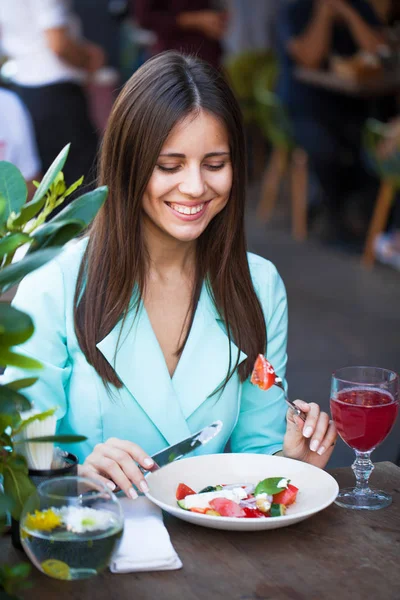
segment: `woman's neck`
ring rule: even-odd
[[[196,242],[183,242],[165,235],[163,232],[155,231],[151,228],[146,227],[144,233],[144,237],[149,259],[149,277],[153,279],[156,278],[160,280],[168,279],[175,277],[193,278],[195,269],[195,262]]]

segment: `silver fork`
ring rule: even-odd
[[[283,385],[282,379],[276,375],[275,376],[275,380],[274,384],[282,390],[284,394],[284,398],[286,402],[291,408],[298,417],[300,417],[305,423],[306,417],[307,415],[296,406],[289,398]]]

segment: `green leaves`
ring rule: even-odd
[[[0,271],[0,289],[2,293],[19,282],[24,277],[32,271],[40,267],[57,256],[61,252],[62,248],[58,247],[44,249],[24,257],[21,261],[10,265]]]
[[[0,347],[8,347],[21,344],[31,337],[34,330],[33,320],[26,314],[5,303],[0,302]]]
[[[2,385],[0,388],[0,407],[1,413],[8,415],[17,414],[22,411],[30,410],[31,404],[27,398],[18,392],[7,387],[7,385]]]
[[[14,381],[7,384],[8,389],[9,388],[17,391],[21,389],[27,388],[33,385],[38,379],[37,377],[33,377],[31,378],[25,378],[17,380]]]
[[[56,158],[46,173],[41,182],[34,195],[30,204],[32,205],[35,203],[40,202],[43,197],[44,197],[48,190],[55,180],[57,176],[63,168],[67,158],[70,148],[70,144],[66,145]]]
[[[31,358],[16,353],[10,348],[23,343],[30,338],[34,330],[32,319],[26,314],[16,309],[5,303],[0,302],[0,365],[4,366],[11,365],[24,368],[32,369],[41,368],[41,363]]]
[[[5,564],[0,566],[0,587],[4,589],[4,593],[1,594],[1,600],[14,600],[17,598],[17,594],[24,589],[31,587],[31,584],[25,580],[29,575],[31,571],[31,565],[26,562],[10,566]]]
[[[34,422],[38,421],[42,421],[51,416],[55,413],[57,409],[53,408],[38,414],[35,414],[20,422],[20,424],[13,429],[13,436],[17,435],[29,425]],[[22,442],[26,440],[21,440]]]
[[[7,385],[0,386],[0,436],[4,434],[8,427],[15,428],[21,420],[19,412],[31,409],[31,404],[26,397],[14,390],[10,389]],[[0,440],[0,448],[5,444],[5,440]]]
[[[80,233],[85,227],[85,222],[81,220],[64,220],[55,222],[51,221],[47,224],[42,226],[32,237],[34,241],[29,251],[30,253],[36,251],[40,248],[45,248],[55,246],[62,246]]]
[[[68,155],[70,146],[66,145],[59,154],[39,184],[31,201],[26,204],[27,190],[23,176],[17,168],[10,163],[0,161],[0,294],[21,281],[27,275],[55,258],[61,251],[64,244],[82,232],[91,222],[106,199],[108,191],[106,187],[99,188],[86,194],[75,200],[51,220],[52,211],[63,203],[66,198],[75,192],[82,183],[83,177],[67,187],[62,170]],[[24,457],[16,453],[16,446],[27,441],[34,443],[56,442],[62,444],[76,443],[88,439],[79,435],[56,435],[16,441],[15,437],[32,422],[47,418],[57,410],[53,409],[22,420],[21,413],[31,408],[31,402],[20,392],[35,383],[38,377],[26,377],[0,387],[0,473],[3,477],[4,493],[0,493],[0,530],[1,526],[1,516],[10,511],[14,519],[18,520],[25,501],[35,489],[28,476],[28,467]],[[5,303],[0,303],[0,366],[13,366],[25,369],[41,369],[41,362],[19,353],[18,346],[30,338],[34,330],[33,321],[29,316]],[[25,584],[24,579],[29,571],[29,565],[17,565],[12,567],[0,566],[0,586],[10,598]],[[25,244],[29,245],[28,251],[19,262],[13,262],[17,250]]]
[[[265,493],[269,495],[274,495],[286,489],[290,480],[282,477],[273,477],[271,478],[267,478],[259,482],[255,489],[254,494],[256,495],[260,494]],[[286,484],[282,486],[278,486],[281,482]]]
[[[0,240],[0,259],[7,254],[14,253],[16,249],[26,243],[32,241],[29,235],[22,233],[14,233],[7,236]]]
[[[86,441],[87,437],[79,435],[56,435],[52,436],[44,436],[33,438],[28,438],[16,443],[26,442],[41,443],[49,442],[68,443],[76,443]]]
[[[99,210],[106,200],[108,193],[108,189],[106,186],[102,186],[83,195],[75,200],[65,208],[50,221],[53,224],[62,221],[67,221],[76,220],[83,221],[87,227],[96,215]]]
[[[20,455],[14,453],[9,455],[3,464],[3,481],[5,493],[10,497],[13,502],[13,507],[11,513],[14,519],[18,520],[25,502],[30,495],[35,489],[28,476],[28,468],[25,459]]]
[[[4,349],[0,347],[0,366],[13,366],[18,367],[24,369],[42,369],[42,364],[38,361],[27,356],[22,355],[12,351]]]
[[[17,167],[11,163],[4,161],[0,161],[0,193],[3,199],[4,198],[6,203],[5,210],[5,220],[13,213],[19,213],[21,208],[25,204],[27,197],[27,189],[25,181],[21,173]]]

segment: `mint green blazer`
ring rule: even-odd
[[[220,317],[204,285],[187,342],[172,379],[143,304],[136,318],[128,316],[121,332],[121,321],[96,346],[115,369],[124,386],[108,393],[96,371],[87,361],[79,346],[74,330],[73,313],[73,300],[78,270],[87,241],[81,240],[66,247],[57,258],[29,275],[20,283],[13,305],[31,315],[35,326],[34,335],[17,350],[41,361],[44,368],[36,373],[8,367],[1,379],[3,383],[22,377],[38,375],[39,381],[24,391],[36,408],[43,410],[57,405],[58,426],[56,431],[61,434],[81,434],[87,436],[87,442],[69,445],[68,449],[83,461],[96,445],[112,437],[130,440],[144,448],[150,455],[184,438],[217,419],[223,422],[222,432],[202,450],[208,453],[222,452],[229,439],[232,452],[274,453],[282,449],[285,424],[286,407],[281,391],[276,386],[265,392],[250,384],[249,380],[241,383],[236,372],[222,393],[213,394],[227,375],[229,360],[228,338]],[[253,254],[247,254],[254,285],[263,307],[267,328],[268,343],[267,356],[279,376],[285,379],[287,330],[287,303],[284,285],[274,266],[268,261]],[[231,342],[233,365],[238,354],[241,363],[247,356]],[[115,357],[116,346],[121,333],[120,346]]]

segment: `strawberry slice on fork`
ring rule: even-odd
[[[261,389],[265,391],[272,387],[276,382],[276,375],[273,367],[265,357],[263,354],[259,354],[255,362],[252,374],[250,380],[252,384],[257,386]]]
[[[283,392],[284,399],[294,412],[298,416],[304,421],[306,421],[306,414],[289,399],[281,378],[277,376],[271,363],[266,359],[264,355],[259,354],[255,362],[251,376],[250,381],[253,385],[258,386],[261,390],[265,391],[269,389],[274,385],[280,388]]]

